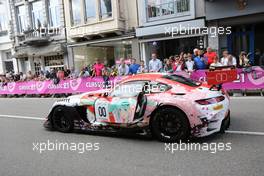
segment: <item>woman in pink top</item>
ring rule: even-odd
[[[104,67],[104,66],[101,62],[100,64],[100,60],[98,59],[96,59],[96,62],[93,67],[93,75],[96,76],[102,76],[102,71]]]

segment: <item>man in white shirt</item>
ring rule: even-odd
[[[232,56],[232,60],[230,63],[229,59],[229,55],[230,56],[227,50],[226,50],[224,51],[223,52],[223,57],[221,59],[221,64],[224,66],[233,66],[231,65],[236,66],[237,66],[237,62],[235,57]]]
[[[157,60],[157,56],[154,52],[152,55],[152,58],[149,63],[149,71],[152,72],[160,72],[162,68],[162,63],[158,58]]]
[[[124,60],[122,57],[120,60],[120,66],[118,68],[118,75],[121,76],[125,76],[129,74],[129,69],[128,65],[126,65]]]

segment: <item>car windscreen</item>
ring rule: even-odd
[[[201,85],[201,83],[195,81],[189,78],[184,77],[179,75],[171,74],[173,75],[164,75],[162,78],[168,79],[173,81],[178,82],[182,84],[183,84],[193,87],[197,87]]]

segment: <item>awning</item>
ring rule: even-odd
[[[131,36],[114,37],[105,39],[105,38],[103,39],[93,40],[85,42],[75,43],[71,43],[67,45],[70,47],[85,46],[85,45],[94,44],[104,43],[107,42],[120,41],[130,39],[132,39],[136,37],[133,35],[129,35]]]
[[[57,44],[55,45],[51,45],[39,47],[33,47],[17,48],[19,49],[15,52],[14,57],[17,58],[33,56],[46,56],[62,54],[66,52],[66,47],[61,44]]]

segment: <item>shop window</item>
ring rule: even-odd
[[[70,0],[71,12],[71,22],[73,26],[81,24],[81,8],[82,8],[81,4],[81,0]]]
[[[49,16],[49,25],[52,27],[59,27],[60,25],[60,9],[59,0],[48,0]]]
[[[80,71],[83,67],[88,66],[92,66],[95,62],[95,61],[98,57],[101,61],[101,62],[110,66],[112,66],[116,64],[116,62],[120,60],[120,58],[129,59],[132,57],[132,48],[131,41],[124,42],[126,41],[120,42],[114,42],[110,43],[113,45],[109,46],[109,42],[104,43],[99,46],[93,46],[85,47],[87,46],[78,47],[74,47],[73,50],[74,56],[75,70]]]
[[[40,75],[41,71],[41,63],[34,63],[35,73],[36,75]]]
[[[44,59],[45,67],[62,67],[60,66],[64,65],[64,60],[62,55],[57,55],[55,56],[45,56]]]
[[[5,61],[5,69],[7,72],[14,71],[13,61]]]
[[[112,4],[111,0],[100,0],[100,15],[102,19],[112,17]]]

